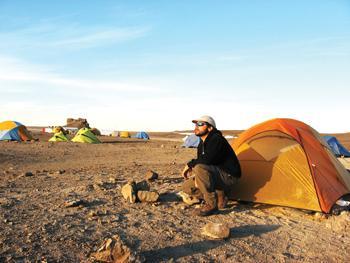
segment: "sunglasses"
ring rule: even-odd
[[[195,124],[196,126],[201,127],[207,125],[207,123],[205,122],[196,122]]]

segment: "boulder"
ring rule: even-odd
[[[158,179],[158,174],[151,170],[150,170],[146,173],[145,178],[147,181],[153,181],[157,179]]]
[[[230,228],[225,225],[226,224],[219,223],[215,223],[209,222],[211,223],[207,223],[202,230],[202,234],[210,238],[215,239],[224,239],[229,237],[230,235]]]
[[[138,200],[141,202],[157,202],[157,201],[159,198],[159,194],[157,192],[153,191],[138,191],[137,194]]]
[[[136,201],[136,185],[134,181],[131,181],[124,185],[121,190],[122,195],[124,198],[125,199],[131,203],[135,203]]]
[[[137,255],[131,251],[129,247],[126,246],[122,241],[118,235],[116,235],[111,238],[109,238],[105,239],[100,247],[97,252],[94,253],[90,256],[95,260],[96,260],[100,262],[113,263],[139,262],[141,261],[137,259]]]

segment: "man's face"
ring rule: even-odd
[[[195,122],[195,127],[194,132],[196,136],[203,136],[207,134],[208,132],[209,134],[209,127],[207,123],[205,122],[197,122],[196,124]]]

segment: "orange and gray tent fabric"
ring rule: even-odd
[[[231,144],[235,151],[240,162],[242,170],[242,176],[232,191],[233,199],[286,206],[329,213],[337,200],[343,196],[350,193],[350,177],[347,171],[336,158],[327,144],[318,132],[303,122],[291,119],[272,119],[252,127],[244,132]]]
[[[15,141],[25,141],[32,140],[33,138],[30,134],[26,127],[20,123],[15,121],[5,121],[0,123],[0,141],[2,140]]]

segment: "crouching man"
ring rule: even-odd
[[[228,200],[227,195],[235,182],[241,175],[241,170],[239,162],[232,148],[219,130],[216,129],[216,125],[214,119],[209,116],[204,116],[192,121],[195,125],[194,134],[200,138],[200,142],[197,149],[197,158],[189,161],[181,173],[185,179],[182,189],[187,194],[204,199],[205,203],[202,208],[195,210],[195,214],[199,216],[207,216],[213,214],[219,209],[225,208]]]

